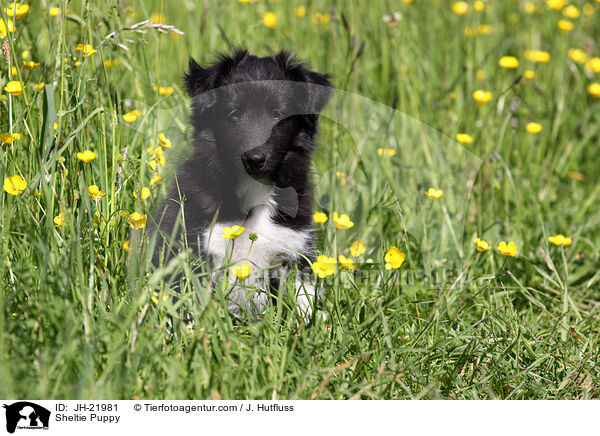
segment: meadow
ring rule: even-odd
[[[0,398],[58,399],[588,399],[600,397],[600,171],[600,1],[528,0],[448,2],[439,0],[357,1],[91,1],[10,3],[2,1],[0,35],[4,39],[0,73],[0,177],[4,188],[0,195]],[[319,149],[314,156],[315,222],[319,239],[313,279],[322,293],[318,315],[307,325],[296,317],[290,300],[282,297],[256,323],[235,319],[227,313],[226,286],[209,285],[208,273],[190,274],[202,261],[184,253],[174,263],[155,269],[148,261],[147,247],[129,244],[133,228],[143,235],[151,212],[168,189],[177,162],[189,149],[189,99],[181,81],[190,55],[203,65],[236,45],[263,57],[288,48],[318,71],[330,73],[337,90],[320,121]],[[174,284],[163,277],[175,268],[185,273],[183,293],[174,301]],[[192,316],[191,324],[181,319],[181,306]]]

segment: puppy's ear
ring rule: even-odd
[[[316,129],[318,118],[321,112],[327,103],[334,89],[332,84],[329,80],[331,76],[327,74],[315,72],[309,69],[306,65],[299,61],[290,52],[283,50],[272,58],[283,70],[287,78],[292,81],[303,82],[319,86],[311,86],[307,87],[305,98],[305,103],[303,107],[305,118],[309,123],[314,133]]]

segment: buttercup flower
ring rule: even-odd
[[[542,129],[542,125],[538,123],[532,122],[531,122],[526,125],[526,130],[530,133],[535,134],[539,133]]]
[[[317,223],[323,223],[327,222],[328,218],[328,216],[323,212],[317,212],[319,211],[315,212],[313,216],[313,220]]]
[[[102,193],[98,186],[96,185],[90,185],[88,188],[88,193],[90,198],[95,201],[100,199],[106,195],[106,193]]]
[[[8,32],[13,32],[14,28],[12,20],[7,20],[6,22],[2,19],[0,17],[0,38],[4,38],[6,36]]]
[[[391,148],[378,148],[378,155],[381,156],[386,155],[391,157],[395,156],[396,152],[396,150]]]
[[[519,62],[517,58],[513,56],[503,56],[498,62],[498,64],[502,67],[506,69],[514,69],[518,67],[519,66]]]
[[[6,177],[4,180],[4,189],[8,194],[16,196],[21,194],[27,187],[27,183],[20,175],[16,174],[11,177]]]
[[[150,21],[154,24],[164,24],[166,21],[165,16],[162,14],[155,12],[150,14]]]
[[[561,10],[568,2],[567,0],[547,0],[546,4],[550,9],[557,10]]]
[[[457,15],[465,15],[468,11],[469,7],[468,3],[467,3],[463,1],[459,1],[452,4],[452,12]]]
[[[250,265],[246,264],[241,264],[243,265],[234,266],[231,270],[234,275],[241,280],[244,280],[249,277],[250,273],[252,269]]]
[[[511,240],[508,244],[504,241],[501,241],[498,247],[497,248],[500,252],[501,254],[514,257],[517,253],[517,249],[516,244],[512,241]]]
[[[9,133],[1,133],[0,136],[0,142],[2,142],[2,144],[10,144],[15,141],[21,138],[21,135],[18,133],[13,133],[12,135]]]
[[[53,7],[49,9],[49,15],[52,19],[53,18],[57,17],[60,13],[60,9],[57,7]]]
[[[535,78],[536,75],[535,71],[531,70],[526,70],[523,74],[526,79],[531,79]]]
[[[561,234],[556,235],[548,237],[548,241],[557,246],[570,246],[572,243],[572,239]]]
[[[157,305],[159,304],[162,299],[162,301],[166,301],[168,300],[168,296],[157,291],[154,291],[151,300]]]
[[[550,61],[551,57],[549,53],[545,51],[539,50],[525,50],[524,55],[525,59],[538,63],[547,63]]]
[[[352,259],[346,257],[340,254],[339,256],[338,254],[338,260],[340,265],[343,269],[350,270],[354,270],[354,265]]]
[[[322,14],[318,12],[311,16],[311,21],[316,24],[324,25],[328,23],[330,21],[330,17],[329,14]]]
[[[596,98],[600,98],[600,83],[591,83],[587,88],[587,92],[591,95]]]
[[[487,251],[491,249],[491,247],[486,241],[481,239],[478,236],[476,239],[476,248],[478,252],[483,252]]]
[[[324,256],[326,255],[319,255],[316,262],[313,262],[311,267],[313,271],[320,278],[324,278],[334,274],[336,270],[336,262],[335,258]]]
[[[481,24],[480,26],[479,24],[478,30],[481,35],[486,35],[491,33],[492,31],[492,26],[489,24]]]
[[[84,58],[92,55],[98,52],[95,50],[91,44],[77,44],[76,49],[76,51],[80,52]]]
[[[25,86],[24,86],[22,82],[18,81],[11,81],[7,83],[3,90],[16,97],[17,97],[21,95]]]
[[[158,173],[154,173],[152,177],[150,182],[150,186],[154,186],[160,184],[162,180],[162,176]]]
[[[123,249],[127,251],[130,251],[129,244],[129,240],[125,240],[122,245]]]
[[[593,57],[588,62],[587,61],[585,66],[586,70],[596,73],[600,73],[600,57]]]
[[[338,215],[338,213],[334,211],[333,216],[333,220],[336,228],[339,229],[348,229],[354,226],[354,223],[352,222],[347,214]]]
[[[7,16],[11,17],[15,17],[18,19],[22,18],[24,15],[28,13],[29,9],[30,8],[28,4],[23,4],[11,2],[10,4],[9,2],[8,8],[5,8],[4,10]]]
[[[149,196],[150,198],[151,193],[150,189],[147,187],[143,187],[141,191],[141,198],[142,200],[146,200]],[[138,193],[134,189],[133,194],[134,198],[138,198]]]
[[[43,82],[41,82],[37,84],[33,84],[33,87],[39,91],[42,91],[44,89],[45,85],[45,83]]]
[[[64,221],[64,216],[62,211],[58,214],[60,215],[55,216],[53,220],[55,224],[55,227],[61,227],[65,220]]]
[[[427,197],[431,199],[438,199],[442,197],[443,195],[443,190],[430,187],[426,193]]]
[[[405,259],[406,255],[400,251],[397,247],[391,246],[388,250],[384,258],[385,262],[385,269],[387,270],[396,269],[400,268],[403,263]]]
[[[475,11],[480,12],[484,10],[485,8],[485,4],[484,2],[480,0],[476,0],[473,4],[473,7]]]
[[[137,110],[133,110],[123,115],[123,118],[125,122],[131,123],[137,120],[141,114],[141,111]]]
[[[301,6],[296,8],[296,15],[298,18],[302,18],[305,17],[306,13],[306,8],[303,6]]]
[[[465,133],[460,133],[456,135],[456,137],[457,141],[461,144],[467,144],[471,143],[473,139],[472,138],[471,136]]]
[[[576,19],[580,16],[580,12],[578,8],[576,6],[572,5],[567,5],[562,11],[563,15],[568,18],[572,19]]]
[[[130,214],[128,218],[128,222],[132,228],[136,229],[140,229],[145,227],[147,219],[147,216],[139,213],[137,212],[133,212],[135,213]]]
[[[34,70],[40,66],[40,63],[37,63],[33,61],[23,61],[23,65],[25,69],[30,70]]]
[[[267,12],[264,16],[263,18],[263,22],[265,26],[273,30],[276,26],[277,21],[277,17],[275,13],[271,12]]]
[[[172,144],[170,140],[163,134],[162,133],[158,135],[159,146],[166,148],[172,148]]]
[[[473,99],[480,105],[481,105],[490,101],[491,101],[492,97],[492,96],[491,92],[481,90],[477,90],[473,92]]]
[[[567,33],[572,31],[574,27],[574,26],[572,22],[567,20],[562,19],[557,22],[557,26],[560,31],[564,33]]]
[[[241,235],[244,231],[246,227],[235,225],[231,227],[224,227],[222,230],[222,237],[226,239],[235,239]]]
[[[350,247],[350,252],[353,257],[357,257],[365,252],[366,248],[365,250],[364,240],[357,240],[352,243]]]
[[[579,49],[572,48],[568,50],[568,55],[570,59],[571,59],[575,62],[580,64],[585,62],[587,58],[587,55],[583,50]]]
[[[77,159],[85,163],[89,163],[93,161],[96,157],[96,153],[90,150],[86,150],[83,152],[78,152],[76,155]]]

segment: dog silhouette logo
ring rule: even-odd
[[[6,410],[6,428],[9,433],[14,433],[17,428],[22,429],[48,429],[51,412],[43,407],[31,402],[21,401],[23,402],[17,402],[10,405],[2,405]]]

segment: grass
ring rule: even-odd
[[[29,183],[21,195],[0,194],[0,398],[52,398],[415,399],[568,399],[599,398],[600,194],[597,152],[600,139],[600,100],[585,91],[600,76],[567,56],[570,48],[582,48],[589,58],[600,55],[600,2],[574,2],[581,12],[571,33],[559,33],[556,22],[564,16],[541,1],[486,2],[485,11],[475,11],[472,1],[467,15],[453,15],[450,2],[277,2],[131,1],[127,10],[118,2],[73,2],[55,18],[48,17],[48,2],[35,2],[9,35],[10,63],[27,86],[18,98],[2,92],[0,119],[2,132],[20,132],[21,138],[0,148],[0,180],[18,173]],[[192,276],[181,300],[195,317],[192,329],[180,320],[171,299],[172,284],[161,280],[165,268],[153,270],[142,253],[128,254],[122,244],[131,237],[126,211],[148,213],[164,193],[174,164],[189,144],[187,98],[180,79],[189,55],[204,63],[232,45],[244,46],[262,56],[287,47],[319,71],[331,72],[338,91],[321,122],[320,149],[315,156],[316,206],[331,218],[319,227],[319,254],[348,256],[351,241],[365,239],[366,252],[354,260],[360,273],[341,271],[319,283],[325,293],[320,305],[328,319],[300,326],[284,297],[257,322],[247,324],[229,317],[222,287],[210,289],[206,275]],[[148,149],[162,131],[172,140],[161,185],[151,186],[151,197],[144,201],[131,194],[151,182]],[[390,246],[397,246],[408,256],[399,270],[384,270],[383,257]],[[179,36],[170,28],[127,29],[154,13],[185,34]],[[333,228],[332,211],[349,214],[356,226],[345,231]],[[537,64],[523,58],[526,49],[548,50],[551,61]],[[501,240],[516,241],[518,256],[504,256],[495,249]],[[77,43],[89,43],[98,51],[78,65]],[[504,55],[517,56],[521,65],[510,72],[497,64]],[[477,106],[471,95],[477,88],[492,92],[491,102]],[[559,233],[573,238],[572,246],[556,247],[546,238]],[[41,66],[33,71],[21,68],[24,49]],[[89,148],[98,155],[89,165],[77,160],[75,154]],[[268,29],[261,20],[268,10],[278,15],[275,29]],[[93,202],[86,192],[95,183],[107,196]],[[445,194],[436,201],[424,196],[429,187],[443,188]],[[176,267],[188,272],[198,260],[181,258]],[[459,146],[454,135],[465,132],[474,138],[470,144]],[[488,241],[493,250],[476,252],[475,237]],[[529,134],[524,127],[531,121],[542,124],[541,133]],[[125,123],[122,115],[136,109],[141,112],[134,123]],[[9,81],[6,59],[0,72],[2,88]],[[154,86],[174,87],[172,95],[159,96]],[[399,10],[400,19],[387,24],[382,17]],[[329,22],[314,23],[316,12],[329,15]],[[377,148],[395,149],[395,156],[378,155]],[[306,17],[296,17],[296,6],[306,7]],[[63,225],[56,227],[53,219],[63,211]],[[521,76],[527,69],[535,72],[534,79]],[[476,31],[476,36],[465,36],[465,26]],[[151,300],[160,291],[159,305]],[[45,81],[42,91],[32,87]]]

